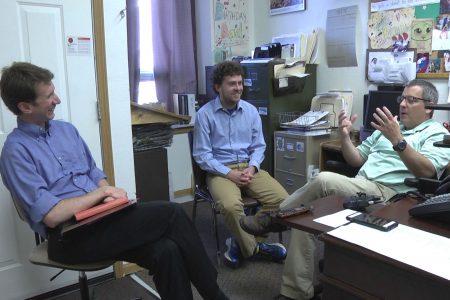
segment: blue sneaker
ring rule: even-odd
[[[284,260],[285,259],[287,255],[287,251],[285,247],[281,244],[279,243],[269,243],[271,244],[259,242],[257,245],[254,256],[257,258],[261,258],[274,261],[276,262],[280,262]]]
[[[239,267],[241,260],[242,255],[241,254],[240,248],[238,244],[235,239],[230,237],[226,241],[227,251],[224,253],[225,263],[228,267],[235,268]]]

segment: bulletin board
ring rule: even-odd
[[[447,31],[450,26],[450,0],[369,0],[368,36],[369,40],[369,49],[382,49],[397,52],[407,51],[410,49],[415,49],[416,72],[417,78],[448,78],[450,70],[450,32]]]

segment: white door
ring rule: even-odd
[[[9,65],[14,61],[27,61],[49,69],[55,74],[54,82],[56,90],[62,102],[57,109],[55,118],[70,121],[78,128],[88,144],[98,165],[102,165],[101,156],[99,126],[97,115],[97,104],[91,9],[91,0],[33,0],[29,1],[7,0],[0,0],[0,67]],[[56,269],[35,266],[28,263],[28,255],[34,244],[34,234],[18,217],[9,194],[5,187],[0,182],[0,283],[1,299],[22,299],[48,291],[77,281],[77,273],[66,271],[51,283],[48,279],[56,273]],[[1,102],[0,109],[0,150],[7,135],[16,125],[16,117]]]

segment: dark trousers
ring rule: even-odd
[[[109,216],[95,223],[61,236],[57,230],[50,233],[49,238],[49,258],[66,263],[79,263],[110,259],[119,260],[135,263],[149,270],[152,275],[158,291],[163,299],[192,299],[191,282],[204,299],[215,299],[221,293],[216,281],[217,273],[206,252],[194,225],[181,206],[170,202],[152,201],[139,203],[135,207],[129,208],[121,212]]]

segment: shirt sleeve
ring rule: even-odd
[[[359,145],[356,147],[361,156],[364,160],[367,160],[369,155],[370,155],[372,146],[376,143],[379,138],[381,134],[381,132],[377,130],[376,130]]]
[[[3,150],[1,164],[1,173],[3,182],[11,193],[13,198],[20,202],[28,218],[34,223],[40,223],[51,208],[58,203],[60,199],[51,194],[45,180],[39,174],[33,161],[26,148],[19,144],[14,144],[9,147],[4,147]]]
[[[425,157],[430,160],[434,167],[435,167],[438,178],[441,176],[449,162],[450,154],[450,148],[433,146],[437,142],[442,142],[443,136],[446,132],[443,127],[439,124],[433,124],[426,129],[422,132],[423,134],[421,138],[421,146],[419,152]]]
[[[220,175],[225,176],[230,172],[230,168],[227,167],[218,161],[214,158],[212,150],[212,146],[210,136],[210,127],[207,112],[201,110],[197,113],[196,117],[194,129],[193,152],[193,156],[195,160],[202,170]]]

